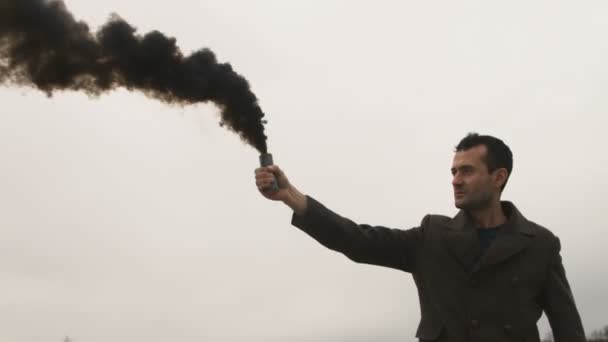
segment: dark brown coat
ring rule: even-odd
[[[404,230],[358,224],[331,211],[309,196],[308,209],[304,216],[293,215],[292,223],[328,248],[342,253],[355,262],[391,267],[412,273],[418,291],[421,309],[421,317],[416,336],[422,341],[463,342],[539,342],[540,338],[536,323],[544,310],[549,320],[556,342],[583,342],[585,338],[581,322],[561,260],[559,239],[548,230],[524,218],[512,203],[503,201],[503,206],[509,218],[488,250],[480,257],[479,240],[475,226],[463,210],[453,218],[435,215],[425,215],[420,227]]]

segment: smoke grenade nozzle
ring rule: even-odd
[[[260,164],[262,167],[269,166],[273,165],[273,158],[272,154],[268,153],[262,153],[259,158],[260,160]],[[276,180],[276,175],[275,178],[269,189],[273,192],[278,191],[279,189],[278,184]]]

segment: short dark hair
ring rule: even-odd
[[[486,146],[487,153],[484,159],[483,159],[490,173],[500,168],[505,168],[508,172],[507,179],[500,189],[503,190],[511,174],[513,166],[513,156],[509,147],[501,140],[495,137],[487,135],[480,135],[474,132],[471,132],[459,142],[455,148],[455,152],[465,151],[476,146],[482,145]]]

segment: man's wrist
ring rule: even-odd
[[[306,196],[299,191],[293,186],[288,189],[287,197],[283,202],[292,209],[296,215],[304,215],[307,209],[307,203],[308,201]]]

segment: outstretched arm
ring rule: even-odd
[[[373,226],[365,224],[358,224],[347,218],[341,216],[328,209],[312,197],[307,197],[308,207],[304,215],[293,214],[292,224],[307,233],[327,248],[340,252],[355,262],[384,266],[403,270],[409,272],[415,272],[417,256],[422,246],[422,228],[418,227],[406,230],[394,229],[381,226]]]
[[[363,224],[358,224],[333,212],[311,197],[304,195],[290,183],[285,174],[278,166],[274,165],[256,169],[256,184],[261,194],[266,198],[277,201],[281,201],[294,210],[292,224],[308,234],[327,248],[340,252],[355,262],[372,264],[395,268],[414,273],[416,262],[416,256],[421,248],[422,228],[414,228],[407,230],[392,229],[380,226],[374,226]],[[272,190],[271,184],[276,180],[279,190]]]

